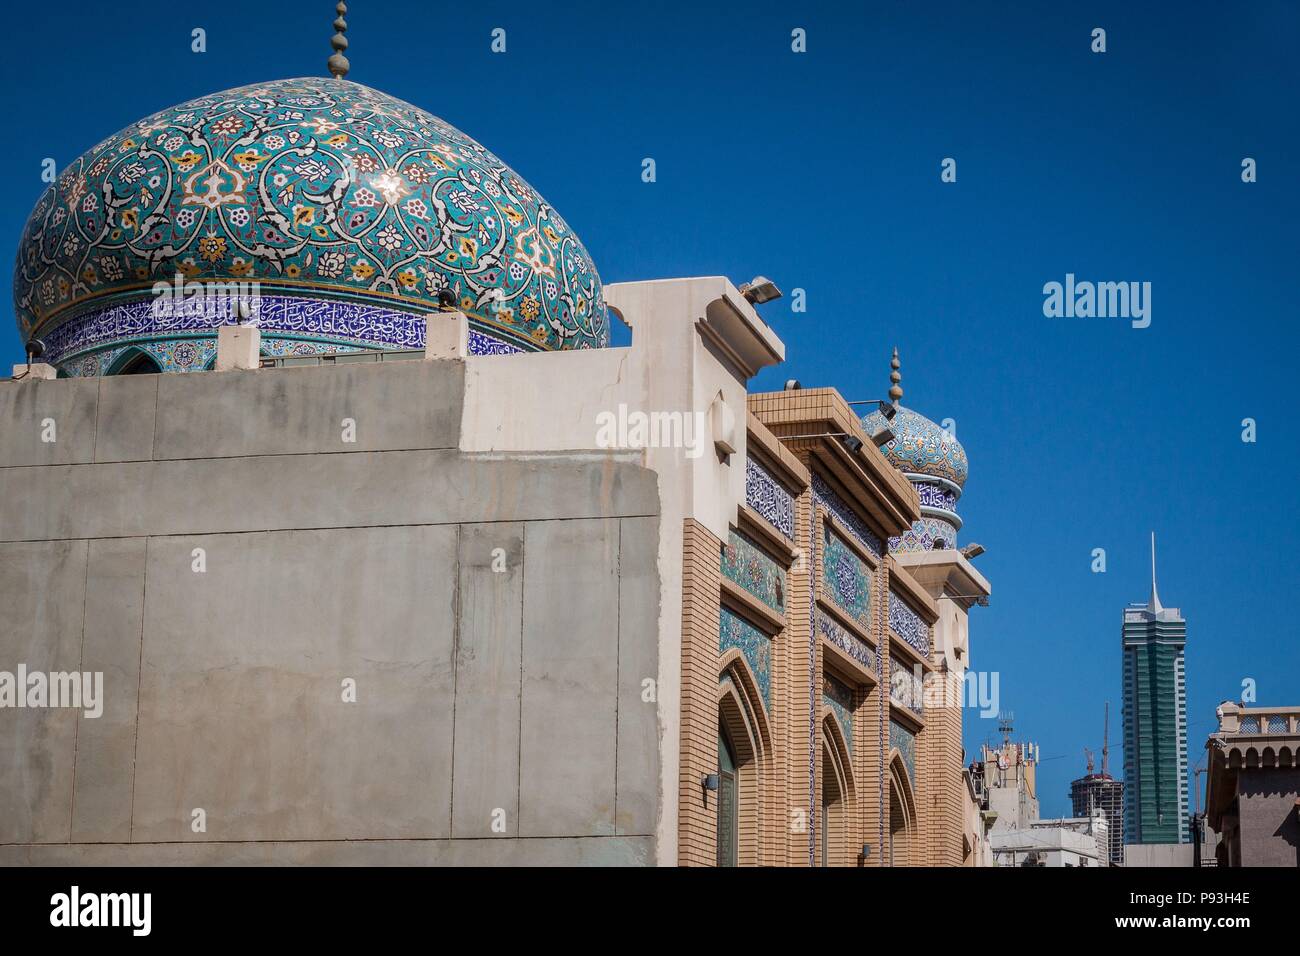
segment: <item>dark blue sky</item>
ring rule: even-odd
[[[1143,5],[1022,3],[460,4],[452,7],[390,0],[355,4],[349,17],[353,79],[420,105],[480,139],[536,186],[582,236],[606,282],[719,273],[740,282],[759,272],[807,294],[808,312],[791,315],[788,297],[762,310],[789,348],[787,365],[761,374],[755,389],[778,388],[785,378],[838,387],[849,399],[884,395],[891,346],[901,349],[906,404],[938,420],[952,416],[971,460],[962,538],[989,548],[977,564],[995,586],[991,607],[974,611],[972,663],[1001,674],[1001,705],[1016,712],[1017,735],[1041,743],[1043,813],[1068,813],[1068,781],[1083,770],[1082,746],[1100,747],[1103,701],[1112,700],[1112,768],[1119,770],[1120,618],[1123,604],[1147,598],[1149,530],[1159,535],[1161,598],[1188,618],[1189,759],[1199,761],[1216,705],[1255,678],[1261,703],[1300,704],[1300,652],[1295,613],[1297,422],[1294,388],[1300,207],[1300,14],[1293,3]],[[66,0],[10,15],[0,97],[12,134],[0,157],[0,258],[11,263],[20,230],[41,189],[40,160],[66,162],[132,121],[193,96],[267,79],[323,74],[333,12],[330,3],[232,1],[210,11],[151,0],[119,5]],[[1152,282],[1152,326],[1138,331],[1123,319],[1045,319],[1042,286],[1070,272],[1083,279]],[[967,748],[995,734],[995,720],[967,719]],[[0,333],[5,363],[22,358],[11,324]],[[207,29],[208,53],[190,53],[190,30]],[[490,30],[507,29],[507,54],[489,52]],[[1257,159],[1259,182],[1241,183],[1242,157]],[[1106,28],[1108,53],[1090,53],[1090,31]],[[792,28],[808,30],[808,53],[790,52]],[[958,182],[940,183],[942,158],[958,160]],[[1242,418],[1258,420],[1258,443],[1240,441]],[[1107,573],[1090,573],[1091,551],[1107,550]],[[642,158],[656,159],[658,182],[641,182]]]

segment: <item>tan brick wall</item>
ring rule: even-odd
[[[704,805],[701,782],[704,776],[717,772],[718,734],[718,699],[720,553],[721,541],[693,519],[686,520],[684,530],[681,706],[681,756],[679,780],[679,864],[715,866],[717,851],[716,798]]]

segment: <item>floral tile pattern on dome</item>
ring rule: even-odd
[[[732,531],[727,544],[722,546],[721,569],[725,577],[737,584],[767,606],[780,613],[785,613],[786,574],[784,569],[754,543],[739,533]]]
[[[824,532],[824,546],[822,550],[822,574],[823,594],[853,621],[864,628],[870,628],[871,592],[872,580],[870,571],[858,554],[830,529],[826,528]]]
[[[794,511],[793,498],[766,469],[750,455],[746,461],[746,503],[788,538],[794,540]]]
[[[966,452],[954,435],[926,417],[908,408],[898,405],[892,421],[886,421],[879,411],[874,411],[863,417],[863,424],[869,435],[887,425],[897,436],[881,449],[890,461],[903,471],[948,479],[960,487],[965,484],[969,467]]]
[[[883,544],[880,538],[867,526],[866,522],[841,499],[820,476],[813,474],[812,481],[814,502],[824,507],[833,514],[847,531],[874,556],[879,557],[883,554]]]
[[[891,590],[889,596],[888,618],[891,629],[910,646],[925,658],[929,657],[931,645],[929,625],[904,600]]]
[[[719,650],[724,652],[732,648],[738,648],[753,674],[757,683],[766,709],[770,709],[771,673],[771,638],[747,621],[723,606],[720,610]]]
[[[816,617],[818,630],[821,635],[868,671],[880,675],[882,671],[881,660],[873,648],[866,642],[834,620],[831,616],[825,613],[817,613]]]
[[[109,294],[149,297],[152,284],[180,272],[191,281],[255,281],[270,292],[377,300],[418,313],[434,311],[446,292],[479,329],[533,350],[607,346],[608,322],[600,279],[582,243],[561,216],[513,171],[473,139],[424,110],[353,82],[327,78],[306,78],[257,84],[201,97],[139,121],[74,160],[38,201],[23,232],[15,270],[15,307],[21,332],[44,334],[50,321],[92,309]]]
[[[849,687],[830,675],[825,675],[823,679],[823,702],[832,712],[840,725],[850,753],[853,747],[853,692]]]

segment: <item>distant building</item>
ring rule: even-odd
[[[1030,743],[1015,743],[1005,740],[999,748],[982,747],[982,761],[977,765],[976,772],[982,784],[985,805],[990,817],[990,833],[1026,828],[1039,819],[1039,803],[1036,791],[1036,771],[1038,760],[1038,745]]]
[[[1108,827],[1108,856],[1110,864],[1119,866],[1124,864],[1123,799],[1124,782],[1114,779],[1108,772],[1088,774],[1071,782],[1071,794],[1072,810],[1075,817],[1086,817],[1099,810],[1106,816]]]
[[[1188,842],[1187,733],[1184,655],[1187,627],[1177,608],[1164,608],[1158,598],[1155,573],[1155,543],[1152,535],[1152,580],[1150,600],[1146,605],[1132,605],[1124,611],[1122,633],[1123,663],[1125,782],[1125,842],[1131,844]]]
[[[1224,703],[1218,709],[1219,729],[1207,739],[1209,769],[1206,792],[1206,819],[1210,828],[1220,836],[1215,859],[1219,866],[1300,866],[1300,707],[1263,708]]]
[[[1114,779],[1109,773],[1109,701],[1105,709],[1101,770],[1096,774],[1091,750],[1087,752],[1086,775],[1071,782],[1072,809],[1075,817],[1089,817],[1096,810],[1101,810],[1106,815],[1108,826],[1109,850],[1109,860],[1112,865],[1124,865],[1123,800],[1124,783]]]
[[[995,866],[1044,867],[1104,867],[1110,865],[1109,854],[1110,839],[1108,822],[1104,812],[1097,810],[1091,816],[1033,821],[1028,827],[991,832],[990,839]]]

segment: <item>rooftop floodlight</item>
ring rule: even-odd
[[[451,310],[455,308],[456,302],[456,295],[448,288],[444,287],[437,292],[437,299],[439,307],[444,310]]]
[[[801,383],[796,379],[790,379],[785,382],[784,386],[784,390],[788,391],[799,390],[802,388]]]
[[[852,435],[845,435],[842,440],[843,444],[848,451],[853,454],[859,453],[864,446],[862,440]]]
[[[986,549],[978,543],[973,542],[960,549],[960,553],[969,560],[974,558],[984,553]]]
[[[846,402],[851,406],[859,406],[875,404],[879,413],[888,421],[892,421],[897,413],[897,407],[894,403],[884,400],[857,400]]]
[[[25,349],[28,359],[28,365],[32,364],[33,360],[41,357],[45,354],[46,348],[45,343],[40,338],[32,338],[27,341],[25,345]]]
[[[883,426],[872,433],[870,437],[873,444],[879,448],[884,446],[897,438],[896,434],[889,426]]]
[[[783,294],[772,281],[761,275],[755,277],[749,282],[742,284],[739,289],[740,293],[751,303],[757,305],[780,298]]]

